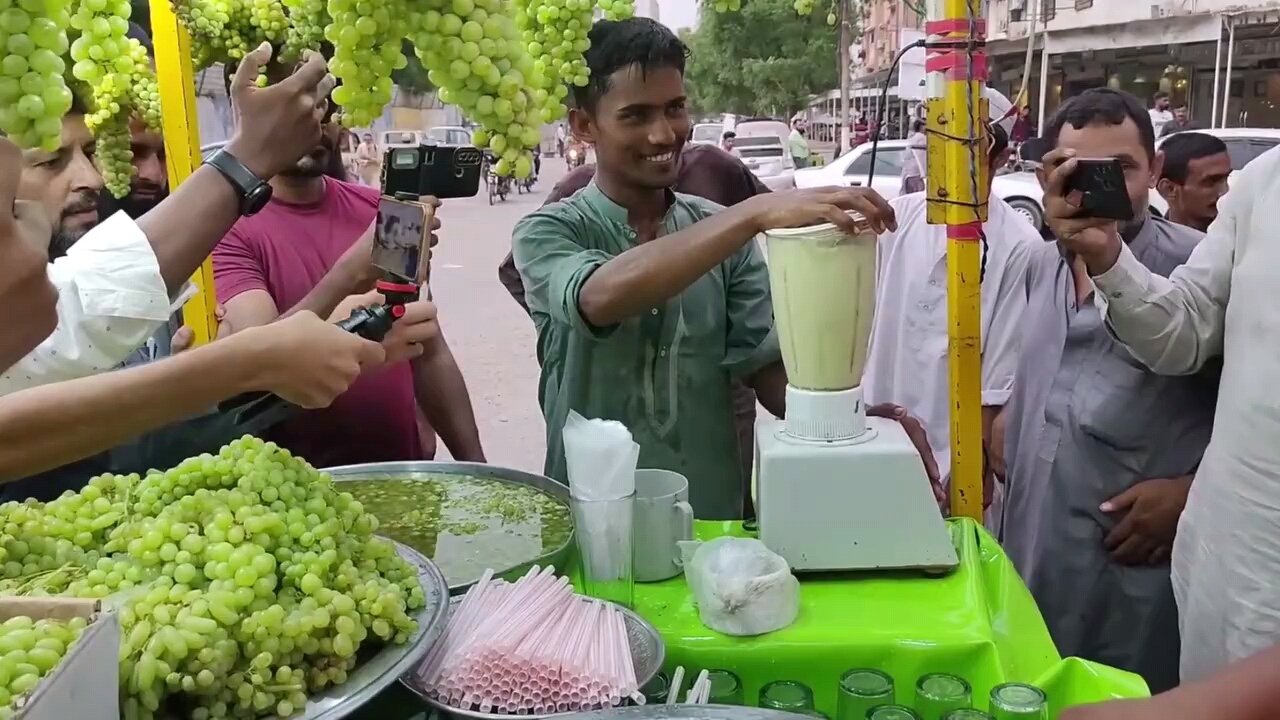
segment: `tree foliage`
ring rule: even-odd
[[[807,16],[797,15],[793,0],[744,0],[740,12],[715,13],[710,2],[705,2],[698,28],[683,35],[692,53],[686,70],[686,84],[695,111],[699,113],[732,113],[750,115],[767,115],[784,118],[804,107],[810,95],[827,91],[838,84],[837,54],[838,28],[828,24],[824,14],[815,12]]]

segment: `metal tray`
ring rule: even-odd
[[[301,716],[302,720],[338,720],[352,713],[387,687],[418,662],[445,630],[449,611],[449,595],[444,576],[430,560],[417,551],[405,545],[392,541],[399,555],[417,567],[426,603],[417,615],[418,629],[404,645],[388,645],[354,669],[343,684],[328,688],[325,692],[310,697]]]
[[[643,688],[661,669],[665,660],[665,645],[658,631],[646,620],[630,609],[618,606],[623,615],[638,683]],[[573,715],[589,715],[589,713],[557,713],[545,715],[532,714],[516,715],[489,713],[452,707],[430,696],[426,689],[418,684],[417,665],[401,677],[401,683],[427,703],[447,717],[464,717],[479,720],[510,720],[514,718],[537,720],[543,718],[561,718]],[[451,599],[451,606],[460,603],[463,598],[458,596]]]
[[[538,489],[550,495],[568,506],[571,500],[568,487],[544,476],[513,469],[486,464],[453,462],[411,461],[361,464],[327,468],[322,471],[331,475],[336,482],[359,480],[398,479],[425,479],[429,475],[447,474],[473,476]],[[565,541],[561,546],[528,561],[505,568],[493,568],[495,577],[510,580],[516,580],[534,565],[544,566],[551,565],[562,571],[571,556],[574,546],[575,528],[571,530]],[[448,585],[452,594],[464,593],[475,581]]]

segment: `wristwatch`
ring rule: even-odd
[[[239,196],[241,216],[252,216],[266,206],[272,195],[272,189],[270,185],[251,171],[236,157],[224,149],[219,149],[203,162],[218,170],[228,181]]]

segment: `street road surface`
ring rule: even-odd
[[[467,382],[486,454],[490,463],[541,473],[545,449],[545,429],[537,401],[538,366],[536,359],[536,334],[531,321],[497,280],[497,267],[510,249],[512,229],[518,220],[541,205],[555,183],[567,172],[560,158],[543,158],[541,176],[532,195],[511,193],[506,201],[489,206],[483,182],[477,197],[445,201],[439,213],[442,223],[440,242],[432,256],[431,285],[434,299],[439,308],[441,326]],[[441,442],[437,459],[448,459],[448,452]]]

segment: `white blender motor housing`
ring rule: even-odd
[[[755,458],[759,539],[798,571],[910,569],[941,571],[957,567],[958,557],[918,452],[897,421],[867,416],[860,386],[875,305],[876,236],[867,226],[854,236],[830,224],[766,232],[775,319],[789,380],[785,421],[767,415],[757,420]]]

